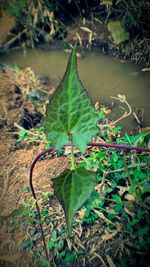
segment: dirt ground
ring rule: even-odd
[[[28,88],[31,84],[30,77],[32,73],[31,72],[27,75],[26,69],[17,74],[11,70],[5,69],[0,71],[0,97],[1,95],[0,104],[1,107],[0,122],[1,133],[0,138],[0,147],[1,155],[0,159],[1,173],[0,186],[1,190],[1,194],[0,198],[1,202],[1,206],[0,215],[6,215],[16,208],[24,201],[23,196],[23,188],[29,186],[29,173],[30,165],[35,156],[44,149],[44,144],[35,145],[20,143],[16,143],[16,136],[18,129],[13,125],[16,123],[20,123],[25,115],[26,110],[33,114],[36,112],[34,107],[29,100],[29,102],[25,100],[22,91],[28,90]],[[34,171],[34,182],[36,191],[41,190],[45,191],[52,190],[50,184],[53,177],[57,175],[65,168],[68,163],[65,158],[59,158],[55,155],[53,155],[52,159],[47,159],[42,161],[38,163]],[[24,86],[22,82],[22,85],[21,91],[18,91],[21,75],[24,82]],[[35,83],[34,88],[38,86],[38,82]],[[51,88],[48,90],[51,91]],[[33,87],[33,80],[32,85]]]
[[[25,114],[24,110],[28,110],[31,114],[35,114],[35,109],[31,102],[26,101],[22,92],[26,90],[27,91],[29,86],[33,85],[33,76],[32,72],[28,70],[20,71],[20,73],[16,73],[8,68],[0,70],[0,107],[1,105],[0,124],[1,131],[0,140],[0,149],[1,153],[0,160],[0,216],[6,216],[12,212],[15,209],[19,208],[26,200],[31,198],[30,192],[28,195],[23,192],[23,189],[29,186],[29,173],[30,165],[35,156],[44,149],[44,145],[40,144],[36,146],[29,144],[16,143],[16,133],[18,130],[14,125],[14,123],[20,123]],[[58,158],[55,154],[50,160],[50,157],[37,163],[34,172],[33,183],[38,197],[40,192],[51,192],[53,191],[51,187],[52,182],[51,179],[61,173],[68,164],[68,160],[65,158]],[[18,246],[24,237],[24,233],[20,231],[12,235],[8,232],[7,225],[4,224],[1,230],[0,243],[0,260],[7,258],[10,264],[16,264],[16,260],[18,260],[18,255],[23,259],[25,252],[18,254]],[[21,261],[21,266],[28,266],[26,262]],[[36,81],[33,88],[38,87],[38,83]],[[20,91],[20,78],[22,81],[22,86]],[[52,91],[50,87],[48,91]],[[6,264],[2,266],[7,266]],[[30,260],[30,256],[28,255]]]

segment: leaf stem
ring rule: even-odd
[[[75,159],[73,149],[73,145],[71,143],[71,170],[75,170]]]
[[[71,170],[75,170],[75,166],[76,168],[75,163],[74,150],[74,148],[72,142],[72,136],[70,137],[71,145]]]
[[[53,150],[53,148],[49,148],[49,149],[43,151],[36,156],[32,162],[30,168],[29,182],[30,186],[31,192],[33,196],[36,201],[36,207],[38,215],[38,216],[40,223],[40,229],[42,237],[43,245],[43,246],[47,260],[49,260],[48,249],[47,251],[45,236],[44,237],[44,232],[42,224],[40,208],[38,204],[38,203],[35,191],[33,186],[32,179],[33,175],[33,171],[34,167],[38,160],[39,159],[43,156],[48,152],[52,152]]]

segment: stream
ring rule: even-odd
[[[126,62],[118,62],[112,58],[95,51],[85,51],[80,50],[81,55],[78,59],[78,70],[80,78],[89,95],[91,96],[93,103],[98,102],[111,104],[114,100],[109,96],[117,96],[117,94],[124,94],[131,106],[133,112],[137,112],[137,109],[143,110],[144,114],[144,126],[149,126],[150,122],[149,110],[150,96],[150,77],[149,72],[142,71],[142,67]],[[15,64],[22,68],[27,67],[31,67],[37,75],[44,76],[48,76],[52,86],[57,86],[64,73],[69,55],[67,52],[57,49],[41,49],[28,49],[25,54],[22,50],[13,50],[6,54],[0,56],[0,60],[2,63]],[[123,120],[119,123],[129,129],[137,126],[137,122],[135,122],[133,114],[131,116]],[[123,114],[123,110],[119,109],[114,112],[114,119]]]

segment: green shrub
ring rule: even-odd
[[[122,22],[117,20],[115,21],[110,21],[107,26],[109,31],[112,33],[113,41],[114,39],[115,44],[117,44],[117,45],[125,41],[129,40],[129,34],[124,28],[122,25]]]

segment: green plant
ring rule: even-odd
[[[101,0],[99,5],[104,5],[106,10],[106,25],[109,19],[110,20],[117,20],[122,21],[122,28],[124,28],[124,29],[118,31],[122,32],[122,37],[125,33],[125,29],[128,33],[129,32],[131,37],[140,36],[144,37],[143,36],[147,37],[149,34],[149,27],[148,29],[149,22],[149,18],[147,10],[150,8],[150,2],[147,0],[135,1],[137,0],[131,0],[125,1],[127,0],[122,0],[114,1],[110,0],[104,1],[106,0]]]
[[[109,21],[108,26],[107,24],[108,29],[112,34],[113,39],[115,43],[115,44],[119,44],[127,40],[129,40],[129,33],[126,31],[125,30],[121,23],[121,21]]]
[[[34,199],[35,197],[37,210],[40,220],[41,218],[40,209],[38,205],[36,195],[33,187],[32,180],[33,170],[36,163],[39,158],[49,152],[53,151],[54,147],[57,150],[62,147],[67,145],[71,146],[71,169],[66,170],[53,180],[54,182],[54,191],[65,212],[66,221],[69,235],[71,235],[72,224],[73,218],[77,210],[89,199],[91,194],[94,190],[97,180],[97,173],[92,170],[86,169],[84,165],[76,167],[74,155],[74,146],[78,148],[83,154],[87,147],[99,147],[116,148],[128,150],[132,150],[150,152],[150,149],[116,144],[98,143],[93,143],[89,144],[94,136],[98,133],[98,129],[96,126],[98,119],[90,100],[87,95],[78,77],[76,62],[76,46],[74,46],[67,67],[64,77],[50,101],[47,107],[46,116],[43,121],[43,124],[48,140],[52,142],[53,147],[50,148],[40,153],[32,162],[30,170],[30,186]],[[111,167],[112,162],[115,169],[122,167],[122,163],[117,154],[115,152],[110,159],[109,165],[108,163],[106,170]],[[122,208],[123,204],[121,198],[116,194],[112,194],[112,200],[118,203],[115,212],[119,212]],[[99,152],[98,155],[93,156],[103,161],[108,156],[106,152]],[[40,224],[46,254],[48,259],[48,252],[46,246],[42,224]],[[116,185],[114,181],[111,185],[112,189],[107,188],[106,193],[110,193]],[[109,223],[111,219],[104,218]],[[101,214],[94,215],[95,219]]]
[[[18,19],[20,19],[23,11],[26,6],[27,3],[26,0],[14,0],[12,1],[7,1],[5,5],[5,7],[7,11],[11,16],[15,16]]]
[[[17,26],[16,29],[16,36],[13,36],[12,40],[9,40],[8,45],[12,44],[16,40],[23,41],[24,50],[26,45],[26,39],[29,46],[34,47],[35,43],[42,41],[48,42],[52,40],[56,35],[62,39],[64,38],[64,25],[62,21],[58,18],[56,20],[54,12],[58,10],[59,5],[59,1],[53,1],[53,3],[50,1],[36,0],[38,1],[30,0],[32,1],[24,0],[7,0],[0,3],[1,8],[5,10],[8,14],[15,17]]]

